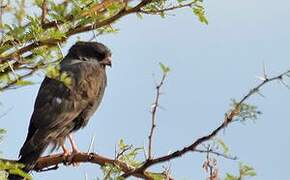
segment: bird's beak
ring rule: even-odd
[[[101,62],[100,60],[100,64],[105,65],[112,67],[112,60],[111,56],[104,58]]]

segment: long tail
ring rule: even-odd
[[[37,146],[38,147],[28,153],[21,155],[21,158],[17,161],[20,163],[24,164],[25,166],[22,170],[27,173],[29,173],[32,169],[33,171],[34,166],[35,166],[38,159],[45,150],[47,148],[48,144],[44,143],[41,144]],[[8,177],[9,180],[22,180],[23,178],[23,177],[16,175],[10,174]]]

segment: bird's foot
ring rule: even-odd
[[[62,157],[63,156],[65,160],[63,163],[66,167],[67,166],[73,163],[71,163],[72,161],[72,153],[68,152],[70,151],[64,146],[66,145],[62,145],[61,147],[63,151]]]
[[[75,167],[77,167],[81,164],[77,162],[74,162],[74,156],[80,153],[80,152],[77,148],[73,148],[71,155],[72,159],[71,164]]]

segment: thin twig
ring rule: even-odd
[[[194,152],[204,153],[208,153],[223,157],[224,158],[232,160],[237,160],[238,159],[235,155],[234,157],[232,156],[227,155],[223,153],[216,152],[211,149],[207,150],[195,149]]]
[[[151,126],[150,133],[148,137],[149,142],[148,145],[148,159],[151,159],[152,157],[152,144],[154,132],[154,130],[156,126],[156,119],[157,109],[159,105],[159,101],[161,93],[160,94],[160,90],[162,86],[164,83],[167,73],[163,73],[163,74],[162,78],[160,82],[156,87],[156,94],[154,102],[152,106],[151,117]]]
[[[132,149],[133,145],[131,145],[126,147],[123,149],[123,150],[117,153],[116,150],[116,146],[115,149],[115,160],[118,161],[121,156],[123,156],[124,153],[131,149]],[[118,166],[117,164],[113,164],[115,165],[110,168],[110,169],[105,176],[104,179],[105,180],[109,179],[112,171],[114,167],[114,166]]]
[[[203,167],[208,174],[208,170],[209,172],[209,178],[208,176],[207,180],[217,180],[218,178],[218,173],[217,162],[215,158],[211,158],[210,155],[210,151],[211,149],[210,144],[207,148],[206,157],[206,159],[204,163],[203,162]]]
[[[41,20],[41,25],[44,25],[45,23],[47,12],[47,6],[46,2],[47,4],[46,0],[43,0],[41,8],[42,9]]]
[[[2,41],[4,33],[3,27],[1,26],[3,26],[2,17],[4,11],[3,0],[0,0],[0,29],[1,39],[0,37],[1,41]]]
[[[184,4],[181,4],[165,8],[161,9],[147,10],[142,10],[141,8],[140,12],[146,14],[154,14],[163,13],[168,11],[172,11],[178,9],[192,7],[195,3],[196,5],[196,1],[192,1],[192,2]]]
[[[19,80],[22,80],[30,76],[39,69],[32,69],[32,70],[24,75],[20,76],[18,76],[18,78],[8,83],[8,84],[1,87],[0,86],[0,90],[3,90],[1,91],[8,89],[13,88],[14,84],[15,86]]]
[[[0,119],[7,115],[13,108],[14,107],[10,107],[10,108],[0,115]]]

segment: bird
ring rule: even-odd
[[[18,162],[26,166],[22,169],[26,172],[30,172],[34,167],[38,159],[49,145],[53,145],[53,149],[62,147],[65,156],[68,152],[64,145],[66,138],[70,140],[72,147],[72,153],[77,153],[78,150],[72,137],[72,133],[86,126],[90,118],[98,108],[103,98],[107,82],[106,67],[112,65],[111,50],[106,46],[99,42],[92,42],[78,41],[69,50],[67,55],[62,60],[59,67],[60,74],[65,73],[70,81],[66,83],[58,78],[54,78],[46,76],[42,82],[37,95],[34,106],[34,110],[31,116],[26,139],[20,151]],[[8,179],[22,179],[12,174]]]

